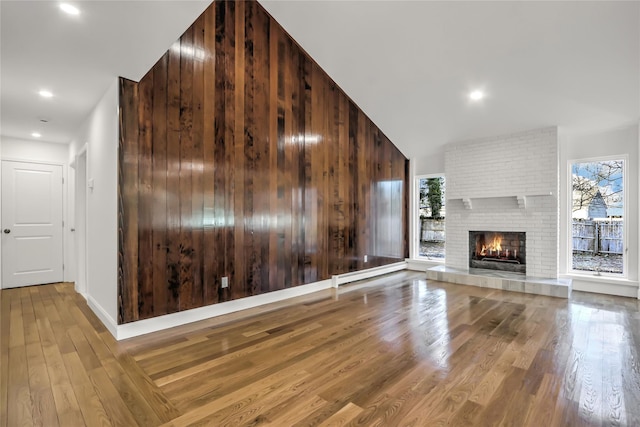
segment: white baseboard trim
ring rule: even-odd
[[[417,271],[426,271],[430,268],[445,264],[442,262],[438,262],[425,260],[415,259],[406,259],[407,267],[408,270]]]
[[[114,337],[117,337],[117,330],[118,326],[115,320],[104,310],[102,306],[95,301],[91,296],[87,295],[83,295],[87,301],[87,303],[90,308],[96,315]]]
[[[265,305],[327,289],[332,288],[332,281],[329,279],[308,284],[258,295],[206,306],[147,319],[129,323],[118,325],[114,337],[118,340],[122,340],[190,323]]]
[[[120,325],[116,326],[112,319],[94,302],[89,304],[117,340],[122,340],[198,321],[207,319],[293,298],[332,288],[336,288],[341,284],[352,282],[406,269],[408,264],[404,261],[392,264],[335,276],[329,279],[295,287],[211,305]]]
[[[358,281],[381,275],[406,269],[408,264],[405,260],[397,263],[375,267],[373,268],[332,276],[332,288],[338,288],[342,284]]]
[[[74,288],[75,292],[82,296],[84,299],[88,301],[88,294],[80,291],[76,284],[74,282]]]
[[[629,283],[599,282],[591,280],[582,280],[573,276],[573,290],[580,291],[603,294],[627,297],[636,298],[640,299],[640,290],[637,284]]]

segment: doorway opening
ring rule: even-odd
[[[76,272],[75,290],[82,295],[87,295],[87,221],[88,217],[87,212],[87,148],[85,146],[76,157],[74,164],[75,176],[75,188],[74,192],[75,196],[74,217],[75,215],[74,233]]]

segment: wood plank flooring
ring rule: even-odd
[[[309,425],[394,426],[472,425],[477,426],[640,426],[640,304],[638,300],[575,292],[569,300],[426,281],[423,273],[403,272],[315,294],[289,302],[204,321],[116,343],[69,283],[0,291],[0,426],[201,425],[226,426],[305,426]]]

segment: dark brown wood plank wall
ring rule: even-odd
[[[215,8],[208,8],[203,15],[204,30],[203,28],[204,57],[203,82],[203,164],[202,173],[204,189],[203,194],[203,254],[217,254],[216,244],[219,238],[218,227],[216,227],[216,199],[215,195],[216,181],[216,125],[214,116],[216,95],[215,64],[216,40],[214,31],[206,31],[207,28],[215,28]],[[208,260],[203,260],[203,297],[205,306],[218,301],[218,294],[216,288],[216,273],[219,269],[219,263],[212,258]]]
[[[152,166],[154,155],[152,148],[153,129],[152,128],[154,99],[154,72],[152,69],[139,85],[138,122],[139,136],[138,161],[138,241],[138,305],[137,310],[141,318],[147,318],[154,313],[153,298],[153,245],[152,232],[153,228],[152,219],[154,203],[152,189]]]
[[[167,175],[169,168],[167,161],[167,129],[168,119],[167,115],[168,75],[168,56],[166,55],[153,67],[153,79],[154,85],[152,134],[153,138],[152,149],[152,220],[152,269],[153,282],[168,284],[167,257],[167,234],[168,198]],[[166,285],[156,289],[152,288],[153,302],[153,314],[158,315],[166,314],[168,310],[168,295],[170,291]]]
[[[219,2],[214,2],[138,83],[122,79],[120,94],[121,120],[119,169],[119,323],[123,323],[323,280],[334,275],[403,260],[408,254],[407,218],[408,194],[408,161],[393,144],[257,2]],[[221,277],[229,278],[229,289],[221,288]]]
[[[119,94],[120,109],[119,114],[119,149],[118,160],[119,164],[118,177],[118,302],[118,322],[123,323],[138,320],[139,314],[137,303],[138,295],[138,279],[137,275],[138,261],[138,187],[137,183],[138,167],[138,146],[139,140],[137,107],[138,103],[138,84],[129,80],[121,79]]]
[[[180,41],[177,41],[165,56],[168,56],[167,73],[167,143],[167,203],[166,248],[156,248],[156,250],[165,250],[167,255],[166,265],[167,269],[167,285],[168,290],[167,303],[167,313],[179,311],[180,277],[180,256],[179,245],[175,244],[179,239],[180,231],[180,182],[179,178],[180,170],[180,81],[181,77],[180,68]],[[135,260],[136,253],[129,253],[127,258]]]

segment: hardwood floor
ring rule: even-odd
[[[333,425],[391,426],[478,425],[548,426],[640,425],[640,304],[637,300],[575,292],[570,300],[506,292],[423,280],[425,274],[403,272],[298,299],[294,304],[272,306],[200,322],[116,343],[69,283],[0,291],[0,426],[42,425],[47,426],[156,425],[273,426]]]

